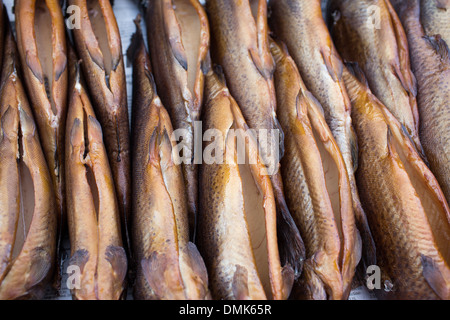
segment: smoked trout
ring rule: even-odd
[[[127,54],[129,59],[133,62],[133,89],[132,130],[133,144],[132,161],[133,217],[132,221],[134,257],[136,261],[136,283],[134,289],[134,297],[138,299],[196,299],[211,299],[208,287],[208,274],[203,260],[194,244],[189,239],[188,205],[181,165],[173,150],[175,143],[171,138],[173,131],[169,116],[156,92],[149,57],[144,44],[140,27],[140,17],[135,20],[137,29]]]
[[[353,207],[356,223],[362,239],[363,250],[362,268],[365,272],[367,266],[376,264],[376,250],[366,216],[360,202],[357,187],[354,177],[354,173],[358,165],[358,152],[356,138],[353,130],[350,112],[351,106],[342,78],[343,63],[334,46],[322,15],[320,0],[269,0],[269,6],[271,13],[269,21],[275,36],[286,44],[289,52],[296,64],[306,87],[319,102],[323,108],[325,118],[329,127],[345,161],[351,189]]]
[[[450,299],[450,209],[436,180],[418,153],[400,123],[392,114],[370,91],[362,72],[352,64],[350,71],[344,70],[344,79],[352,104],[352,116],[359,143],[359,165],[356,176],[362,203],[372,230],[377,248],[377,264],[380,268],[383,288],[375,291],[380,297],[391,299]],[[351,69],[357,77],[353,76]]]

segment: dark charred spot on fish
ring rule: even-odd
[[[89,152],[89,145],[88,130],[87,121],[88,123],[87,114],[84,108],[83,109],[83,124],[84,142],[84,148],[83,159],[86,160],[86,158]]]

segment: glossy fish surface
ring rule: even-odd
[[[345,162],[352,194],[353,209],[357,226],[361,236],[363,246],[362,253],[362,268],[364,272],[367,266],[376,264],[376,250],[368,223],[363,209],[360,202],[354,174],[358,165],[358,149],[355,135],[352,127],[351,112],[351,106],[342,77],[343,63],[334,45],[322,15],[321,4],[319,0],[270,0],[269,5],[271,14],[269,18],[270,27],[276,37],[285,43],[289,52],[296,64],[306,87],[319,102],[323,109],[326,121],[340,150]]]
[[[276,99],[273,79],[274,61],[269,48],[267,18],[267,1],[261,0],[228,1],[224,0],[207,0],[206,6],[210,19],[212,39],[211,50],[213,61],[222,67],[229,90],[241,110],[247,124],[255,132],[259,149],[271,179],[277,207],[277,225],[279,246],[283,265],[287,263],[291,265],[297,278],[301,273],[304,250],[303,241],[287,206],[283,192],[283,185],[279,167],[279,162],[283,155],[283,133],[276,116]]]
[[[277,110],[278,118],[285,134],[285,154],[281,163],[281,170],[285,185],[285,191],[288,205],[304,239],[307,256],[305,272],[301,281],[303,296],[312,299],[323,299],[328,296],[333,299],[341,299],[349,293],[353,276],[361,255],[361,246],[354,219],[350,186],[344,161],[338,147],[324,118],[320,104],[306,88],[299,74],[295,63],[289,55],[285,46],[272,41],[271,48],[276,64],[274,76],[277,95]]]
[[[380,101],[384,104],[406,129],[415,144],[418,151],[423,153],[419,137],[419,117],[416,98],[417,88],[414,76],[411,70],[407,39],[404,30],[398,17],[388,0],[380,0],[374,1],[364,0],[360,1],[332,0],[329,9],[332,13],[331,34],[338,51],[344,60],[348,61],[357,62],[366,75],[370,88]]]
[[[204,134],[214,136],[214,142],[205,142],[204,148],[205,164],[201,165],[200,188],[199,245],[199,249],[205,260],[208,271],[213,299],[271,299],[282,300],[289,296],[295,276],[294,271],[289,264],[282,265],[277,241],[276,214],[275,200],[270,179],[256,143],[256,138],[249,129],[237,104],[228,91],[222,78],[210,69],[206,77],[203,123]]]
[[[450,202],[450,133],[448,129],[450,122],[450,55],[447,42],[440,35],[426,32],[423,14],[422,1],[391,1],[395,8],[404,27],[408,39],[411,57],[411,64],[418,84],[418,104],[420,119],[420,137],[430,168],[440,185],[448,203]]]
[[[64,158],[65,124],[67,113],[67,99],[68,81],[66,35],[63,13],[58,0],[15,0],[15,12],[17,43],[27,91],[35,118],[46,160],[48,164],[55,194],[55,207],[58,217],[58,248],[59,250],[63,227],[65,227],[66,219]]]
[[[19,58],[13,36],[8,25],[5,39],[3,69],[1,78],[0,117],[0,269],[0,300],[19,299],[41,299],[45,292],[46,286],[50,279],[55,262],[57,217],[55,211],[52,181],[39,139],[38,133],[22,82],[19,75]]]
[[[66,142],[66,170],[68,221],[71,250],[71,257],[69,261],[69,267],[76,267],[81,271],[78,286],[71,290],[73,298],[79,300],[116,300],[122,297],[125,286],[124,280],[127,272],[127,257],[122,242],[119,208],[114,187],[114,179],[108,161],[108,157],[103,141],[102,127],[97,120],[85,88],[80,79],[79,64],[71,62],[71,68],[77,68],[76,72],[71,71],[71,76],[75,74],[75,78],[71,87],[67,121]]]
[[[75,45],[79,58],[83,61],[82,68],[95,113],[102,127],[104,141],[110,165],[114,180],[124,239],[128,242],[128,229],[131,193],[129,143],[130,145],[129,124],[126,85],[121,39],[117,22],[111,4],[109,0],[70,0],[67,4],[77,6],[80,10],[80,28],[72,28]]]
[[[182,167],[188,203],[190,231],[191,237],[195,239],[195,230],[198,207],[198,166],[197,153],[199,148],[195,149],[195,143],[201,145],[201,130],[195,129],[196,121],[200,120],[201,109],[203,98],[204,76],[202,69],[209,49],[209,28],[208,19],[204,9],[198,0],[147,0],[146,19],[149,49],[155,82],[162,102],[167,109],[170,116],[175,130],[180,133],[179,141],[183,140],[183,163]]]
[[[210,299],[207,271],[203,260],[194,244],[189,239],[188,205],[181,165],[177,160],[173,151],[176,143],[172,140],[173,128],[168,114],[156,92],[151,69],[151,64],[145,46],[139,24],[140,18],[135,21],[137,29],[128,52],[128,58],[133,61],[133,109],[132,124],[133,150],[132,154],[133,170],[133,216],[132,223],[134,256],[136,260],[136,284],[134,288],[134,297],[138,299],[191,299],[195,300]]]
[[[344,74],[345,81],[352,103],[352,115],[360,149],[359,167],[357,173],[357,180],[362,202],[367,214],[377,247],[377,265],[381,268],[382,285],[390,290],[375,290],[381,297],[391,299],[450,299],[450,212],[444,196],[436,180],[415,149],[401,125],[382,103],[372,94],[358,68],[351,65],[353,71],[362,82],[345,69]]]

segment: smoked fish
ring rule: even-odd
[[[319,102],[323,109],[326,121],[340,150],[345,162],[352,194],[352,201],[356,224],[362,240],[362,268],[365,272],[367,266],[376,264],[376,250],[366,216],[360,202],[354,174],[358,166],[358,149],[351,118],[351,105],[342,78],[343,63],[334,45],[322,15],[320,0],[269,0],[270,13],[269,22],[275,37],[285,43],[289,52],[296,64],[306,87]]]
[[[301,283],[303,296],[312,299],[341,299],[349,294],[355,270],[361,255],[361,245],[354,218],[350,186],[344,160],[323,115],[322,107],[315,98],[307,89],[301,78],[295,63],[288,53],[284,45],[271,40],[271,51],[276,63],[274,76],[277,99],[277,114],[285,136],[285,155],[281,162],[281,169],[288,206],[304,239],[307,258]]]
[[[103,138],[108,155],[111,170],[113,175],[121,220],[123,237],[126,247],[130,251],[128,230],[131,193],[129,146],[130,142],[125,71],[122,50],[121,39],[117,22],[111,4],[109,0],[69,0],[68,4],[77,6],[80,10],[80,28],[72,28],[76,50],[79,58],[83,61],[82,66],[85,80],[92,100],[92,104],[103,130]]]
[[[72,289],[73,298],[79,300],[116,300],[122,298],[125,290],[125,277],[127,273],[127,258],[123,245],[121,230],[119,208],[114,186],[114,181],[103,139],[102,127],[97,120],[86,90],[80,79],[79,63],[70,62],[71,72],[71,76],[75,74],[73,85],[70,89],[67,123],[65,157],[66,164],[67,198],[68,223],[71,249],[71,255],[68,268],[76,273],[77,278]]]
[[[1,77],[0,102],[0,283],[0,300],[19,299],[42,299],[47,285],[51,278],[55,265],[56,249],[57,223],[52,180],[40,142],[36,124],[23,86],[20,74],[20,64],[16,46],[8,21],[2,20],[6,23],[5,42],[3,48],[3,68]]]
[[[68,80],[66,34],[63,13],[58,0],[16,0],[14,6],[18,49],[24,76],[25,84],[41,140],[42,146],[52,179],[55,198],[55,208],[58,219],[57,252],[59,257],[62,233],[66,223],[66,216],[64,158],[65,124],[67,113],[67,102]]]
[[[136,261],[136,282],[134,288],[134,298],[139,299],[185,299],[202,300],[211,298],[208,286],[208,274],[204,263],[194,243],[189,242],[189,229],[187,196],[180,162],[173,150],[175,143],[171,138],[173,130],[169,115],[156,92],[149,56],[146,50],[140,27],[140,16],[135,21],[137,29],[127,54],[129,59],[133,62],[133,87],[132,132],[133,142],[132,163],[133,173],[132,186],[133,194],[132,199],[133,215],[132,222],[134,257]]]
[[[286,204],[283,192],[283,185],[279,167],[280,160],[283,156],[283,133],[276,116],[276,98],[273,80],[274,62],[269,48],[267,18],[267,1],[261,0],[230,1],[224,0],[206,0],[206,6],[210,19],[212,39],[211,50],[213,61],[222,67],[229,90],[241,110],[247,124],[256,134],[258,146],[263,160],[271,179],[277,207],[277,223],[279,247],[282,261],[290,264],[294,270],[296,279],[301,273],[304,256],[304,243]]]
[[[209,28],[208,19],[204,9],[198,0],[145,0],[148,43],[154,77],[157,89],[163,103],[170,115],[177,139],[183,146],[181,153],[183,163],[182,168],[187,194],[190,231],[191,239],[195,239],[196,218],[198,210],[198,172],[197,165],[201,163],[201,158],[197,156],[201,148],[201,127],[196,125],[200,119],[203,98],[204,82],[203,67],[209,47]]]
[[[352,116],[359,143],[359,165],[356,176],[362,203],[372,230],[377,248],[377,264],[380,268],[383,288],[375,291],[380,297],[390,299],[440,299],[448,300],[450,295],[450,210],[436,179],[423,161],[399,122],[392,114],[371,92],[361,70],[354,65],[349,65],[349,69],[345,68],[343,76],[352,104]]]
[[[423,16],[422,10],[421,1],[391,1],[395,8],[404,27],[408,39],[412,68],[417,79],[418,93],[417,97],[420,120],[419,134],[430,168],[440,185],[448,203],[450,203],[450,133],[448,127],[450,123],[450,55],[447,42],[438,34],[428,33],[424,27]],[[447,27],[450,20],[447,20]]]
[[[417,94],[417,87],[414,75],[411,70],[407,39],[404,30],[398,17],[388,0],[364,1],[332,0],[329,5],[329,11],[332,15],[330,26],[332,37],[338,51],[343,59],[347,61],[357,62],[366,76],[371,90],[377,97],[403,125],[414,143],[419,153],[423,154],[419,136],[419,117],[416,98]]]
[[[205,87],[205,101],[203,113],[203,128],[206,141],[210,138],[212,142],[205,142],[204,149],[205,163],[201,166],[200,183],[200,207],[198,241],[199,249],[204,258],[208,270],[212,295],[216,299],[272,299],[281,300],[289,297],[295,276],[292,266],[288,263],[282,264],[277,240],[278,234],[276,223],[277,219],[275,199],[269,176],[258,147],[256,138],[246,123],[238,106],[225,85],[223,75],[217,74],[212,69],[206,74]]]

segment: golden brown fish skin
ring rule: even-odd
[[[81,15],[80,28],[73,28],[74,41],[79,58],[83,60],[82,65],[87,86],[92,99],[92,104],[103,130],[105,144],[111,169],[113,175],[118,202],[123,235],[128,247],[128,230],[131,194],[131,180],[129,146],[130,142],[125,73],[120,34],[115,16],[109,0],[70,0],[68,5],[77,5],[80,9]],[[89,12],[98,14],[100,10],[102,14],[91,20]],[[96,32],[107,33],[101,37],[102,41],[97,40]]]
[[[446,43],[450,44],[450,0],[420,0],[420,20],[422,23],[425,33],[430,36],[439,34]],[[415,3],[415,0],[411,1],[411,2]]]
[[[101,126],[97,121],[86,91],[80,81],[80,74],[76,74],[77,79],[72,87],[67,120],[66,143],[66,170],[68,221],[71,246],[71,258],[68,266],[78,266],[81,271],[79,287],[72,290],[73,298],[79,300],[116,300],[122,297],[125,285],[124,281],[127,270],[127,259],[125,251],[122,245],[119,210],[114,187],[114,180],[109,166],[107,153],[103,142]]]
[[[199,300],[210,299],[207,270],[195,245],[189,241],[189,227],[187,198],[181,166],[172,156],[172,148],[176,144],[170,140],[173,130],[169,116],[156,93],[151,70],[151,63],[143,40],[138,18],[135,22],[138,30],[133,37],[128,56],[133,62],[133,150],[132,155],[133,171],[133,217],[132,221],[134,256],[136,260],[136,283],[134,287],[134,298],[139,299],[188,299]]]
[[[409,1],[405,2],[391,1],[397,11],[405,29],[409,44],[412,68],[414,71],[418,87],[418,103],[420,119],[420,138],[431,169],[440,185],[448,203],[450,203],[450,134],[448,127],[450,120],[450,57],[448,46],[438,35],[425,33],[423,26],[420,1]]]
[[[55,208],[58,218],[58,240],[57,245],[59,250],[63,227],[66,223],[66,215],[64,169],[64,143],[65,123],[67,112],[67,100],[68,80],[65,27],[63,14],[58,0],[15,0],[15,15],[17,39],[17,44],[24,76],[25,84],[41,139],[43,149],[52,179],[55,196]]]
[[[199,122],[203,97],[204,77],[202,69],[209,49],[209,28],[208,19],[204,10],[198,0],[150,0],[146,12],[147,32],[150,55],[157,88],[163,103],[170,115],[175,130],[181,129],[186,131],[185,146],[191,153],[192,159],[190,163],[183,162],[182,168],[186,187],[189,214],[190,236],[195,239],[195,230],[198,207],[198,175],[197,162],[194,158],[194,142],[199,139],[194,129],[195,120]],[[197,47],[190,41],[184,42],[182,30],[188,30],[185,35],[190,37],[194,35]],[[191,23],[190,16],[194,13],[195,22]],[[189,68],[194,69],[195,75],[189,72]],[[191,65],[195,58],[195,66]]]
[[[269,5],[271,13],[269,23],[276,36],[286,44],[290,54],[296,63],[302,78],[306,86],[323,107],[325,118],[345,161],[352,193],[353,208],[358,229],[362,238],[363,252],[362,268],[365,272],[367,266],[376,264],[376,250],[366,216],[360,202],[354,175],[357,165],[357,145],[350,116],[351,108],[349,99],[342,78],[343,63],[334,46],[326,25],[323,19],[319,0],[302,0],[298,1],[286,0],[270,0]]]
[[[377,264],[381,269],[381,277],[393,285],[393,291],[387,293],[383,290],[379,290],[380,296],[390,299],[449,299],[450,291],[450,211],[443,194],[436,180],[415,149],[412,143],[402,129],[401,125],[382,103],[367,88],[345,69],[344,76],[346,85],[352,101],[352,114],[360,148],[360,163],[357,173],[357,181],[363,205],[367,213],[377,247]],[[358,75],[363,73],[355,70]]]
[[[364,1],[332,0],[329,9],[333,14],[331,26],[331,33],[336,47],[344,60],[358,62],[367,77],[368,82],[373,92],[404,126],[415,144],[418,151],[423,154],[422,148],[419,137],[419,117],[416,98],[417,88],[414,76],[411,70],[407,39],[403,27],[391,5],[389,0]],[[370,8],[377,8],[379,15],[379,21],[374,21],[374,12]],[[379,27],[375,24],[379,22]]]
[[[323,116],[321,106],[304,85],[294,61],[289,55],[284,45],[271,41],[271,51],[276,63],[274,77],[277,96],[277,115],[285,135],[285,155],[281,163],[281,171],[286,186],[285,191],[288,205],[304,239],[307,256],[305,264],[309,266],[301,279],[301,290],[309,298],[318,298],[317,293],[326,291],[331,299],[341,299],[348,296],[355,270],[361,255],[361,246],[354,219],[350,186],[344,160]],[[338,171],[338,180],[328,182],[327,176],[334,174],[333,167]],[[337,195],[328,190],[331,182],[338,191]],[[337,197],[339,202],[337,208],[333,206],[332,197]],[[322,144],[322,149],[330,159],[321,154],[318,144]],[[327,295],[318,295],[323,299]],[[331,166],[329,160],[334,162]]]
[[[39,299],[43,297],[46,286],[51,277],[56,255],[56,237],[57,219],[54,206],[54,197],[51,178],[30,107],[19,74],[19,58],[13,36],[8,25],[6,29],[1,87],[0,110],[0,230],[0,300],[19,299]],[[24,167],[28,168],[30,175],[25,174]],[[31,188],[27,179],[31,179],[33,185]],[[25,200],[26,205],[21,203],[21,197]],[[28,198],[32,193],[33,199]]]
[[[301,274],[302,264],[304,257],[304,246],[299,232],[287,207],[283,192],[283,185],[279,167],[279,159],[283,153],[283,135],[276,116],[276,100],[273,80],[274,62],[270,52],[268,37],[267,14],[267,2],[263,0],[230,1],[224,0],[207,0],[206,5],[211,23],[213,58],[223,69],[229,90],[241,109],[248,126],[257,132],[258,141],[263,138],[258,135],[259,130],[267,130],[271,135],[274,130],[279,130],[279,145],[274,145],[273,139],[266,139],[267,143],[262,143],[260,147],[262,156],[268,168],[274,190],[277,207],[277,217],[278,239],[280,246],[280,253],[283,264],[288,263],[293,267],[297,278]],[[278,153],[275,157],[274,153]]]
[[[245,132],[249,129],[237,104],[226,87],[223,81],[211,69],[206,76],[205,87],[205,101],[203,113],[203,126],[204,134],[210,129],[219,130],[222,136],[216,143],[222,147],[215,152],[216,156],[223,154],[223,163],[206,163],[201,166],[200,183],[200,206],[198,244],[208,269],[213,299],[285,299],[289,296],[295,276],[292,267],[288,264],[282,267],[278,246],[276,222],[276,207],[270,179],[259,152],[254,135],[249,135],[246,154],[254,162],[242,164],[237,162],[236,135],[230,134],[230,128]],[[255,207],[259,208],[260,212],[255,212],[251,203],[246,206],[245,202],[260,199],[255,201]],[[245,194],[254,186],[255,193]],[[204,153],[211,144],[206,142]],[[257,227],[260,223],[264,223],[266,228]]]
[[[0,70],[1,70],[3,58],[3,52],[4,44],[3,46],[5,35],[5,22],[6,8],[4,5],[2,0],[0,0],[0,42],[2,50],[0,50]]]

